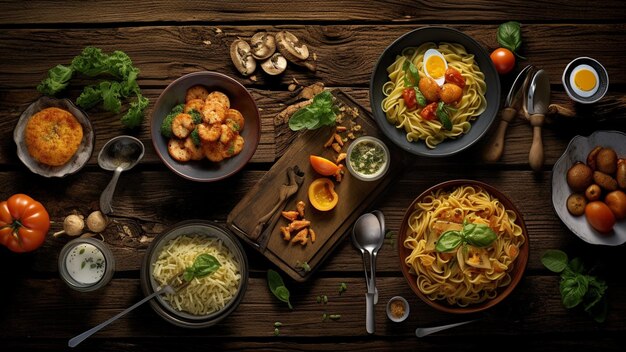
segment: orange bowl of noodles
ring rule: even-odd
[[[398,246],[401,270],[409,285],[419,298],[435,309],[450,313],[473,313],[485,310],[497,304],[509,295],[520,281],[525,271],[529,253],[528,235],[521,214],[510,200],[502,193],[488,184],[471,180],[451,180],[431,187],[417,197],[405,213],[399,233]]]

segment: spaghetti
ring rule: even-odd
[[[387,69],[390,80],[383,85],[382,90],[385,97],[382,102],[382,109],[385,113],[388,121],[399,129],[404,129],[409,142],[424,140],[427,147],[434,148],[448,138],[456,138],[469,132],[471,128],[471,121],[481,114],[486,108],[487,104],[485,96],[487,88],[484,75],[480,70],[474,59],[474,55],[468,54],[462,45],[454,43],[442,43],[438,45],[432,42],[428,42],[416,47],[405,48],[392,64]],[[405,86],[404,81],[406,73],[402,68],[408,59],[418,70],[420,77],[425,77],[423,64],[424,54],[428,49],[437,49],[444,57],[449,67],[453,67],[460,72],[466,82],[461,100],[456,105],[456,112],[451,113],[452,128],[448,130],[443,128],[441,122],[437,120],[426,120],[420,116],[421,108],[412,110],[408,109],[402,96]]]
[[[157,283],[162,286],[167,284],[186,269],[191,266],[198,255],[206,253],[215,257],[220,262],[220,268],[210,275],[192,279],[191,283],[175,294],[167,294],[163,297],[174,309],[196,315],[206,315],[221,310],[233,299],[237,292],[241,281],[240,265],[234,256],[221,240],[200,235],[182,235],[168,242],[160,252],[153,266],[152,274]]]
[[[403,245],[412,251],[405,259],[405,263],[417,277],[417,288],[431,300],[446,300],[449,304],[463,307],[495,298],[498,293],[498,288],[506,286],[512,281],[510,275],[521,248],[525,241],[521,227],[515,223],[517,217],[515,212],[506,209],[499,200],[477,186],[461,186],[451,190],[439,190],[427,196],[416,205],[408,220],[409,231]],[[438,239],[445,231],[461,229],[463,221],[471,223],[488,225],[497,235],[496,241],[484,248],[475,247],[468,244],[460,246],[453,252],[438,252],[435,248]]]

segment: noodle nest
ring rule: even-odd
[[[416,286],[420,293],[430,301],[444,301],[452,306],[465,307],[496,298],[503,288],[512,284],[514,273],[523,269],[527,256],[527,246],[522,248],[526,241],[524,229],[519,225],[516,212],[507,208],[495,197],[479,186],[471,185],[463,185],[456,187],[437,189],[420,199],[405,217],[405,236],[402,245],[408,254],[404,259],[404,263],[408,268],[410,280],[415,280]],[[462,244],[451,252],[438,252],[435,248],[438,238],[447,231],[462,229],[464,221],[489,226],[498,236],[490,246],[480,248],[467,244]],[[521,251],[526,251],[523,259],[519,259]]]
[[[467,53],[465,47],[456,43],[447,43],[443,42],[438,45],[433,42],[426,42],[417,47],[406,47],[402,52],[387,69],[389,79],[382,87],[382,92],[385,97],[380,105],[385,114],[387,121],[399,129],[403,129],[406,133],[407,142],[416,142],[423,140],[428,148],[432,149],[445,140],[458,138],[468,133],[471,128],[471,121],[484,112],[487,106],[487,100],[485,96],[487,88],[484,74],[480,71],[473,54]],[[466,85],[461,100],[455,105],[456,111],[449,116],[453,127],[447,131],[438,120],[427,120],[420,117],[421,108],[410,110],[406,107],[402,94],[405,88],[404,81],[406,73],[403,69],[404,62],[409,60],[417,69],[421,77],[425,76],[423,64],[424,54],[429,49],[436,49],[444,56],[448,66],[457,69],[465,80]]]
[[[201,316],[214,313],[224,308],[236,295],[241,283],[241,270],[240,265],[230,249],[224,244],[222,240],[201,235],[181,235],[169,241],[162,249],[153,265],[152,274],[157,284],[161,286],[166,285],[187,268],[192,266],[196,257],[201,254],[209,254],[215,257],[220,264],[220,268],[215,272],[207,276],[192,279],[189,285],[174,294],[163,295],[163,300],[169,303],[171,307],[177,311],[185,312],[194,315]]]

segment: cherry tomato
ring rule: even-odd
[[[415,91],[413,87],[408,87],[403,90],[402,95],[408,110],[413,110],[417,107],[417,103]]]
[[[424,107],[420,113],[420,115],[423,119],[428,120],[434,120],[436,117],[436,112],[438,103],[436,102],[432,102],[434,103],[431,103],[425,107]]]
[[[461,74],[459,71],[452,67],[448,67],[448,68],[445,72],[445,82],[447,83],[451,83],[456,85],[462,89],[464,88],[466,84],[465,79]]]
[[[5,201],[0,202],[0,244],[8,247],[11,251],[19,253],[33,251],[42,245],[45,239],[50,226],[49,216],[43,205],[25,194],[15,194]]]
[[[505,74],[509,72],[514,68],[515,64],[515,57],[513,53],[509,50],[505,48],[498,48],[491,53],[490,57],[494,64],[499,74]]]
[[[611,231],[616,221],[614,214],[606,204],[600,201],[594,201],[587,204],[585,208],[585,215],[590,225],[599,232],[606,233]]]

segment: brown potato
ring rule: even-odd
[[[577,192],[581,193],[585,191],[587,187],[593,183],[593,170],[589,167],[581,162],[577,162],[568,170],[567,175],[567,182],[574,192]]]
[[[619,187],[626,190],[626,159],[619,159],[617,163],[616,180],[617,182]]]
[[[590,201],[594,201],[599,199],[602,193],[600,186],[596,184],[592,184],[586,189],[585,193],[585,197]]]
[[[580,194],[575,193],[570,195],[567,199],[567,208],[571,215],[576,216],[580,216],[584,213],[587,202],[586,198]]]
[[[604,147],[598,146],[597,146],[588,154],[587,159],[587,164],[591,169],[595,171],[597,168],[597,156],[600,151]]]
[[[613,175],[616,171],[617,167],[617,156],[615,151],[611,148],[603,148],[598,152],[596,160],[597,166],[597,170],[604,173],[609,175]]]
[[[609,191],[613,191],[617,190],[618,186],[617,182],[614,178],[609,175],[606,174],[599,171],[594,171],[593,174],[593,181],[597,184],[603,189]]]

